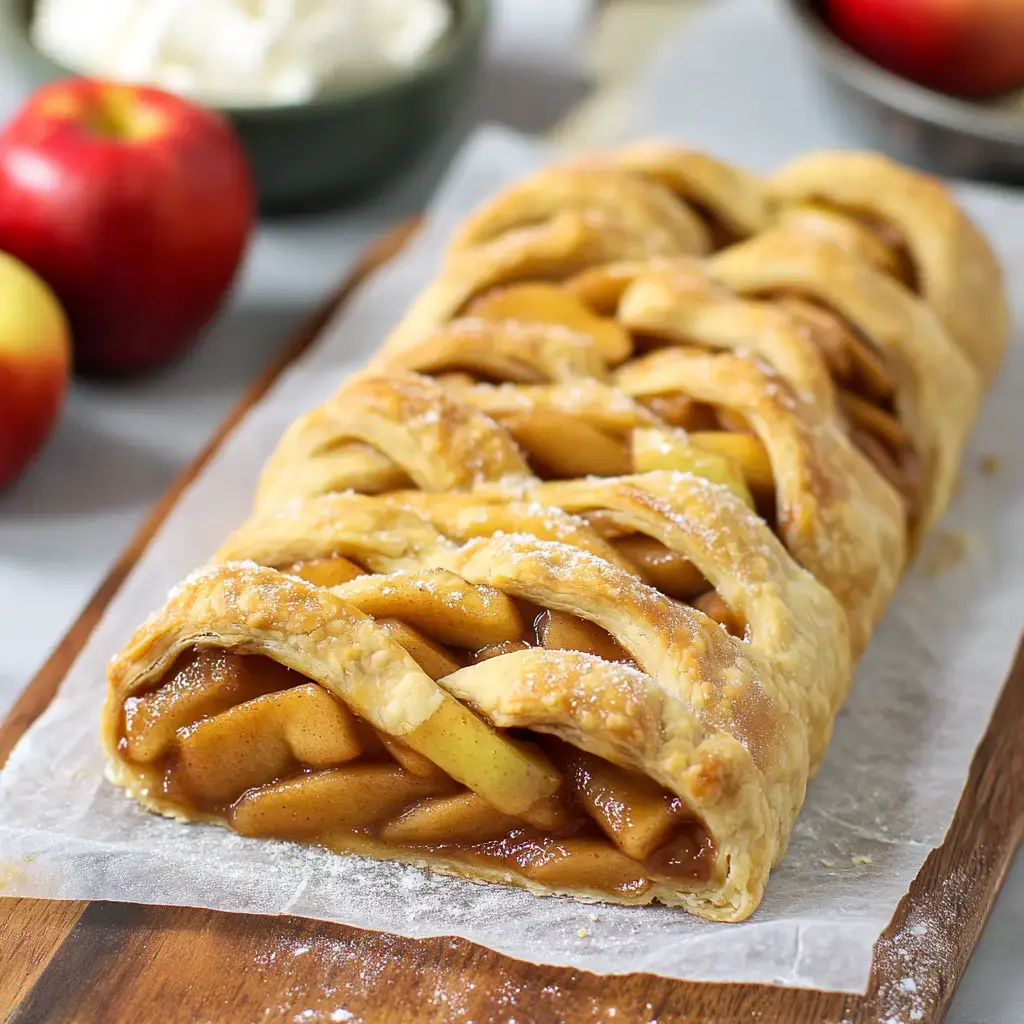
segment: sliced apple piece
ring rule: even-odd
[[[531,648],[531,644],[521,639],[512,639],[496,644],[488,645],[473,652],[470,657],[470,661],[475,664],[497,657]]]
[[[315,682],[287,690],[264,695],[180,730],[178,738],[180,769],[191,792],[218,802],[229,802],[251,787],[273,781],[296,764],[318,768],[345,763],[358,757],[362,750],[352,713]]]
[[[653,428],[635,429],[632,439],[634,470],[639,473],[657,470],[672,470],[687,472],[725,486],[749,506],[753,507],[753,498],[740,467],[732,458],[694,443],[693,438],[697,435]]]
[[[303,678],[270,658],[241,655],[221,648],[198,647],[180,656],[168,681],[149,694],[128,698],[124,704],[125,752],[128,759],[140,763],[154,762],[171,748],[179,729],[205,717],[217,714],[235,705],[273,691],[294,687]]]
[[[913,460],[907,460],[905,452],[894,453],[872,433],[853,427],[850,431],[850,440],[873,464],[882,475],[898,492],[903,499],[909,524],[916,522],[921,512],[921,501],[920,482]]]
[[[688,430],[713,430],[719,427],[718,413],[713,405],[697,401],[678,391],[673,391],[636,397],[636,401],[669,425]]]
[[[709,878],[713,869],[714,848],[706,832],[697,822],[691,821],[676,832],[648,858],[645,866],[653,877],[663,876],[675,879],[702,880]]]
[[[838,394],[840,406],[847,418],[854,426],[875,436],[894,452],[898,452],[909,444],[908,436],[902,426],[896,418],[876,405],[844,389],[839,389]]]
[[[445,780],[425,779],[414,776],[393,765],[357,764],[305,774],[247,792],[235,804],[231,813],[231,826],[242,835],[304,839],[315,838],[331,831],[365,826],[395,815],[415,800],[442,794],[451,784]]]
[[[581,750],[565,747],[568,774],[587,812],[623,853],[636,860],[643,861],[665,842],[671,833],[687,816],[682,801],[651,780]]]
[[[334,587],[366,574],[357,564],[341,556],[326,557],[296,563],[280,570],[288,574],[299,577],[318,586],[327,587]]]
[[[400,738],[405,744],[426,757],[450,776],[478,794],[495,808],[507,814],[521,816],[540,801],[554,794],[562,783],[561,775],[544,754],[532,745],[513,740],[499,732],[453,698],[447,697],[431,717]]]
[[[691,603],[696,608],[721,625],[730,633],[741,638],[745,636],[747,625],[741,616],[729,605],[723,599],[716,590],[712,590],[694,599]]]
[[[636,402],[649,410],[670,426],[686,429],[699,429],[702,424],[696,422],[700,417],[701,404],[679,391],[639,396]]]
[[[462,666],[451,650],[435,642],[418,630],[396,619],[378,619],[378,624],[386,627],[395,641],[403,647],[424,671],[428,675],[435,681],[458,670]]]
[[[725,406],[716,408],[717,425],[721,430],[743,434],[753,433],[751,425],[747,418],[735,410]],[[698,428],[690,428],[695,430]]]
[[[387,842],[405,845],[428,844],[476,844],[503,837],[513,829],[524,825],[521,820],[498,811],[472,791],[450,796],[426,800],[406,810],[400,817],[384,826],[379,835]]]
[[[413,775],[423,778],[439,778],[445,776],[444,772],[428,759],[408,746],[400,740],[377,729],[376,734],[387,753],[406,771]]]
[[[566,824],[572,810],[571,799],[571,789],[563,785],[556,793],[536,803],[521,815],[524,821],[543,831],[553,831],[562,827]]]
[[[562,284],[562,288],[579,299],[594,312],[602,316],[610,317],[615,315],[625,292],[639,276],[649,269],[649,264],[637,262],[626,263],[604,263],[581,272]]]
[[[672,550],[656,539],[642,534],[633,534],[619,539],[613,542],[617,550],[628,559],[646,582],[672,598],[684,599],[705,592],[709,585],[703,574],[684,554]]]
[[[627,358],[633,349],[629,332],[615,320],[598,316],[579,299],[557,285],[538,282],[512,285],[492,290],[474,301],[467,309],[466,315],[492,321],[511,321],[555,324],[595,339],[607,363],[615,365]]]
[[[536,463],[540,474],[549,478],[573,478],[590,475],[601,476],[617,476],[629,474],[632,467],[629,450],[625,442],[610,436],[600,429],[572,415],[544,409],[536,409],[529,412],[502,417],[502,423],[531,460]]]
[[[578,889],[588,889],[610,892],[616,891],[640,894],[650,886],[643,868],[605,840],[588,838],[563,839],[559,840],[544,838],[523,845],[514,855],[525,875],[547,885]]]
[[[805,330],[822,354],[831,374],[841,382],[855,385],[871,399],[884,399],[895,391],[895,382],[885,361],[840,315],[809,298],[791,294],[784,294],[775,298],[775,304],[784,309]]]
[[[368,576],[358,578],[334,590],[343,600],[376,619],[398,620],[408,623],[442,643],[471,650],[521,636],[525,627],[515,604],[503,592],[486,585],[473,585],[449,570],[435,569],[418,572],[394,573],[386,577]]]
[[[558,610],[544,610],[536,619],[534,627],[539,644],[550,650],[567,650],[593,654],[607,661],[632,663],[632,658],[606,630],[586,620]]]
[[[775,486],[773,469],[767,451],[759,438],[752,434],[733,433],[721,431],[692,432],[688,435],[690,443],[698,449],[734,460],[742,467],[743,476],[751,491],[757,494],[773,495]]]

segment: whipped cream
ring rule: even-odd
[[[90,3],[79,0],[38,0],[33,26],[33,42],[45,54],[76,71],[93,76],[154,85],[211,104],[273,105],[303,102],[339,85],[373,79],[385,71],[407,67],[421,59],[449,29],[453,15],[449,0],[106,0]]]

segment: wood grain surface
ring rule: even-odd
[[[582,971],[525,964],[456,938],[414,940],[302,919],[234,915],[190,908],[0,899],[0,1018],[15,1024],[171,1024],[212,1020],[218,1024],[334,1022],[504,1022],[749,1022],[758,1024],[877,1024],[882,1021],[938,1024],[944,1017],[1024,832],[1024,655],[1021,650],[975,759],[946,842],[930,855],[876,947],[869,993],[861,996],[767,987],[684,983],[645,975],[599,977]],[[391,232],[369,251],[326,308],[318,313],[256,382],[209,443],[166,494],[105,579],[86,609],[0,726],[0,765],[22,734],[51,701],[69,667],[121,583],[183,491],[246,412],[261,397],[285,367],[318,337],[326,322],[364,278],[400,250],[416,228],[413,222]],[[899,982],[910,975],[917,992],[906,992]]]

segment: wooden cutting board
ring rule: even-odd
[[[943,1019],[1024,832],[1024,650],[1018,656],[974,761],[946,841],[929,856],[876,947],[869,992],[864,996],[753,986],[683,983],[646,975],[599,977],[582,971],[524,964],[460,939],[412,940],[304,919],[235,915],[204,910],[120,904],[0,899],[0,1015],[13,1024],[115,1024],[368,1022],[591,1022],[747,1021],[763,1024],[873,1024],[884,1021],[936,1024]],[[416,227],[408,223],[385,237],[367,253],[330,303],[316,315],[246,395],[207,446],[162,499],[79,618],[0,727],[0,763],[49,702],[102,613],[180,495],[249,408],[261,397],[284,368],[312,343],[359,283],[401,249]],[[899,983],[913,977],[916,992]]]

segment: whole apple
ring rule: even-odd
[[[254,220],[256,199],[247,161],[231,126],[219,114],[155,89],[75,78],[55,83],[36,92],[0,134],[0,247],[21,259],[49,283],[63,303],[71,323],[76,368],[90,373],[123,374],[149,369],[186,351],[221,303],[241,263]]]
[[[1024,0],[826,0],[829,20],[839,37],[888,70],[939,91],[970,98],[991,96],[1024,86]]]
[[[66,393],[71,359],[71,348],[68,324],[57,298],[46,284],[24,264],[0,251],[0,489],[17,476],[47,439],[58,416]]]

